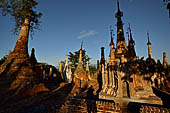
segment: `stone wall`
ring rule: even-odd
[[[155,107],[147,105],[142,105],[140,108],[140,113],[170,113],[170,109],[166,108],[159,107]]]
[[[68,100],[67,100],[64,105],[63,104],[60,108],[60,106],[56,106],[57,108],[56,112],[59,113],[80,113],[95,112],[104,113],[102,112],[113,113],[120,113],[120,108],[119,104],[112,102],[114,101],[98,100],[90,100],[84,99],[72,98]]]

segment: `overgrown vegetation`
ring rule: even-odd
[[[10,14],[13,18],[15,23],[14,32],[16,34],[17,34],[19,30],[20,32],[21,26],[24,22],[26,18],[29,19],[30,23],[30,29],[29,29],[31,33],[33,33],[35,29],[39,29],[40,22],[39,19],[42,15],[42,13],[36,11],[35,9],[38,4],[38,2],[34,0],[0,0],[0,7],[2,15],[5,16],[8,14]]]
[[[95,74],[97,70],[96,66],[94,65],[89,65],[90,75]]]
[[[166,6],[169,11],[169,19],[170,17],[170,0],[163,0],[163,4],[164,2]]]
[[[69,53],[69,63],[70,61],[72,71],[74,72],[74,71],[78,64],[79,60],[79,56],[80,50],[76,51],[74,53],[70,52]],[[84,50],[82,50],[82,63],[84,68],[85,68],[86,62],[90,60],[91,59],[87,54],[86,56],[86,51]],[[89,63],[90,63],[90,62],[89,61]]]

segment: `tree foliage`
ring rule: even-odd
[[[73,53],[71,52],[69,52],[69,61],[71,65],[72,70],[74,71],[79,61],[79,56],[80,50],[77,51]],[[85,67],[87,60],[88,62],[91,58],[87,55],[86,56],[86,51],[84,50],[82,50],[82,61],[83,67]]]
[[[90,75],[91,73],[91,75],[96,73],[97,69],[95,65],[89,65]]]
[[[170,0],[163,0],[163,4],[164,2],[166,6],[169,11],[169,19],[170,17]]]
[[[40,22],[39,19],[42,15],[42,13],[36,11],[35,9],[38,3],[34,0],[0,0],[0,7],[2,15],[5,16],[8,14],[10,14],[13,18],[15,23],[14,32],[16,34],[17,34],[21,27],[21,26],[24,22],[25,18],[28,18],[30,21],[30,32],[33,33],[35,29],[39,29]]]

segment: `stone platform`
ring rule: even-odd
[[[126,98],[114,97],[110,95],[106,94],[102,92],[99,94],[99,98],[101,99],[112,100],[116,103],[120,103],[118,104],[122,107],[124,107],[128,106],[129,103],[132,102],[138,103],[149,104],[162,105],[163,103],[161,99],[156,96],[152,96],[145,98],[147,97],[143,98],[136,98],[132,97],[130,98]]]

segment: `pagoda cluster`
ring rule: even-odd
[[[109,60],[107,61],[105,57],[104,48],[103,46],[101,49],[101,57],[100,62],[98,59],[97,65],[99,71],[100,69],[101,74],[99,75],[102,79],[100,84],[101,90],[99,96],[99,98],[106,98],[105,95],[110,95],[114,97],[126,97],[141,98],[145,95],[146,97],[155,96],[155,95],[152,91],[152,87],[150,86],[154,86],[160,88],[160,87],[165,85],[167,77],[169,74],[168,68],[168,64],[165,51],[163,54],[163,61],[162,65],[159,59],[156,63],[153,58],[151,48],[151,43],[149,37],[149,33],[147,33],[148,43],[147,41],[148,51],[148,57],[145,61],[143,58],[139,59],[136,54],[135,49],[135,42],[132,35],[132,31],[129,24],[128,31],[128,43],[127,45],[125,39],[124,35],[123,24],[121,17],[123,16],[123,12],[120,11],[119,2],[119,0],[117,2],[117,6],[118,8],[116,13],[115,16],[117,19],[117,33],[116,48],[113,41],[113,30],[112,28],[110,33],[111,35],[110,45],[109,43],[110,49]],[[158,102],[160,102],[159,100],[158,98]]]

